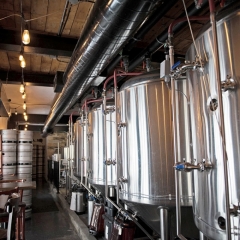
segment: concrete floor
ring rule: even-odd
[[[32,218],[26,221],[26,240],[52,240],[50,239],[59,240],[77,240],[81,239],[77,234],[68,216],[61,206],[58,201],[55,200],[53,195],[53,199],[58,207],[52,210],[46,207],[46,212],[44,212],[44,208],[41,212],[32,213]],[[48,193],[52,195],[52,190],[50,185],[45,181],[37,181],[37,189],[33,191],[33,197],[38,198]],[[40,201],[44,201],[44,199],[40,199]],[[43,203],[47,205],[47,202]]]

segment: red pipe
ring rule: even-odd
[[[101,102],[104,100],[102,99],[88,99],[90,100],[85,100],[85,102],[82,107],[82,111],[85,107],[86,110],[87,104],[95,102]],[[107,100],[113,99],[111,98],[107,98]]]
[[[225,0],[221,0],[220,6],[222,7],[220,8],[223,8],[225,4]]]
[[[214,0],[209,0],[209,4],[210,14],[215,12],[215,5]]]
[[[172,36],[173,28],[175,25],[181,22],[187,21],[188,20],[187,17],[184,17],[177,19],[172,22],[169,26],[168,31],[168,35],[171,36]],[[190,16],[188,17],[190,21],[197,20],[201,21],[205,20],[209,20],[209,16]]]
[[[114,71],[114,75],[111,76],[107,78],[104,84],[103,89],[105,91],[106,91],[106,87],[108,83],[111,79],[114,79],[114,86],[116,89],[117,85],[117,76],[136,76],[142,74],[142,73],[133,72],[129,73],[125,72],[121,70],[115,69]],[[117,71],[121,71],[121,73],[117,73]]]

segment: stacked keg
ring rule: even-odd
[[[28,131],[21,130],[18,134],[18,145],[17,150],[18,148],[17,165],[17,173],[19,177],[19,178],[26,179],[26,181],[32,181],[32,153],[33,143],[32,145],[33,139],[33,133],[32,131]],[[23,199],[22,201],[26,203],[26,210],[25,215],[26,219],[31,217],[32,209],[32,190],[24,190],[23,193]]]
[[[17,136],[17,131],[15,130],[5,129],[7,130],[2,130],[2,165],[3,179],[11,179],[11,178],[15,173],[16,175],[16,156]]]

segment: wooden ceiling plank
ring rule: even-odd
[[[68,64],[63,62],[59,62],[58,71],[63,71],[64,72],[65,71]]]
[[[51,64],[52,62],[52,58],[51,58],[48,56],[42,56],[41,68],[40,69],[42,73],[50,73]]]
[[[8,10],[13,12],[13,1],[11,0],[3,0],[5,1],[0,1],[0,9],[3,10]]]
[[[0,68],[3,69],[10,69],[10,67],[8,57],[7,52],[1,51],[0,52],[0,57],[1,61]]]
[[[31,28],[32,30],[41,31],[45,31],[46,19],[48,17],[44,17],[42,16],[47,15],[48,7],[48,0],[43,0],[39,1],[32,1],[31,6],[31,19],[37,18],[39,18],[30,22]]]
[[[46,26],[45,31],[48,32],[52,33],[57,34],[59,29],[62,16],[62,13],[63,15],[66,0],[59,0],[57,1],[50,1],[49,4],[48,9],[48,13],[50,13],[54,12],[59,11],[59,13],[54,14],[47,17]]]
[[[21,70],[19,58],[19,53],[15,52],[8,52],[7,55],[8,53],[9,64],[10,62],[10,67],[11,71],[18,71],[20,72]]]
[[[70,33],[71,36],[77,36],[79,37],[81,33],[86,22],[86,20],[89,15],[89,13],[91,9],[93,4],[92,3],[84,2],[80,2],[78,5],[78,9],[76,14],[74,20]]]
[[[40,74],[41,70],[40,72],[41,62],[41,56],[39,55],[29,55],[32,57],[30,58],[31,64],[31,71],[34,72],[39,72]]]
[[[50,73],[51,74],[55,74],[58,69],[59,65],[59,61],[57,59],[53,59],[51,64]]]
[[[4,28],[15,29],[15,25],[14,16],[10,16],[12,17],[9,17],[5,19],[0,21],[0,28]],[[4,18],[13,14],[13,11],[5,10],[0,10],[0,18]]]
[[[154,27],[150,29],[150,30],[145,36],[143,39],[144,42],[151,42],[167,28],[172,23],[174,19],[177,19],[180,15],[184,13],[183,7],[182,0],[178,0],[174,6],[156,23]],[[193,2],[191,0],[186,0],[188,1],[185,1],[187,9]]]

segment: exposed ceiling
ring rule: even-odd
[[[95,1],[80,1],[76,4],[72,4],[65,0],[22,0],[22,8],[23,16],[28,25],[31,37],[31,41],[29,45],[24,46],[24,57],[26,62],[26,66],[23,71],[27,97],[26,100],[28,113],[35,115],[47,115],[54,101],[55,94],[53,88],[53,83],[54,77],[57,71],[65,71],[77,41],[83,30]],[[10,107],[13,113],[16,108],[19,113],[23,112],[22,106],[23,100],[19,91],[22,71],[19,60],[19,54],[21,50],[21,33],[22,29],[21,6],[21,0],[6,0],[0,2],[0,78],[4,84],[4,87],[8,98],[11,99],[10,103]],[[166,33],[166,29],[173,20],[184,14],[182,0],[178,0],[172,5],[171,9],[158,19],[153,27],[149,29],[146,35],[136,43],[132,51],[133,53],[146,48],[157,36]],[[184,55],[192,41],[188,27],[184,26],[181,31],[175,35],[175,48],[176,54]],[[203,22],[194,22],[192,25],[195,36],[205,23]],[[154,61],[158,61],[158,53],[162,54],[162,48],[152,55]],[[185,0],[187,7],[194,5],[194,0]],[[199,10],[200,15],[205,14],[207,9]],[[163,6],[166,3],[162,1]]]

